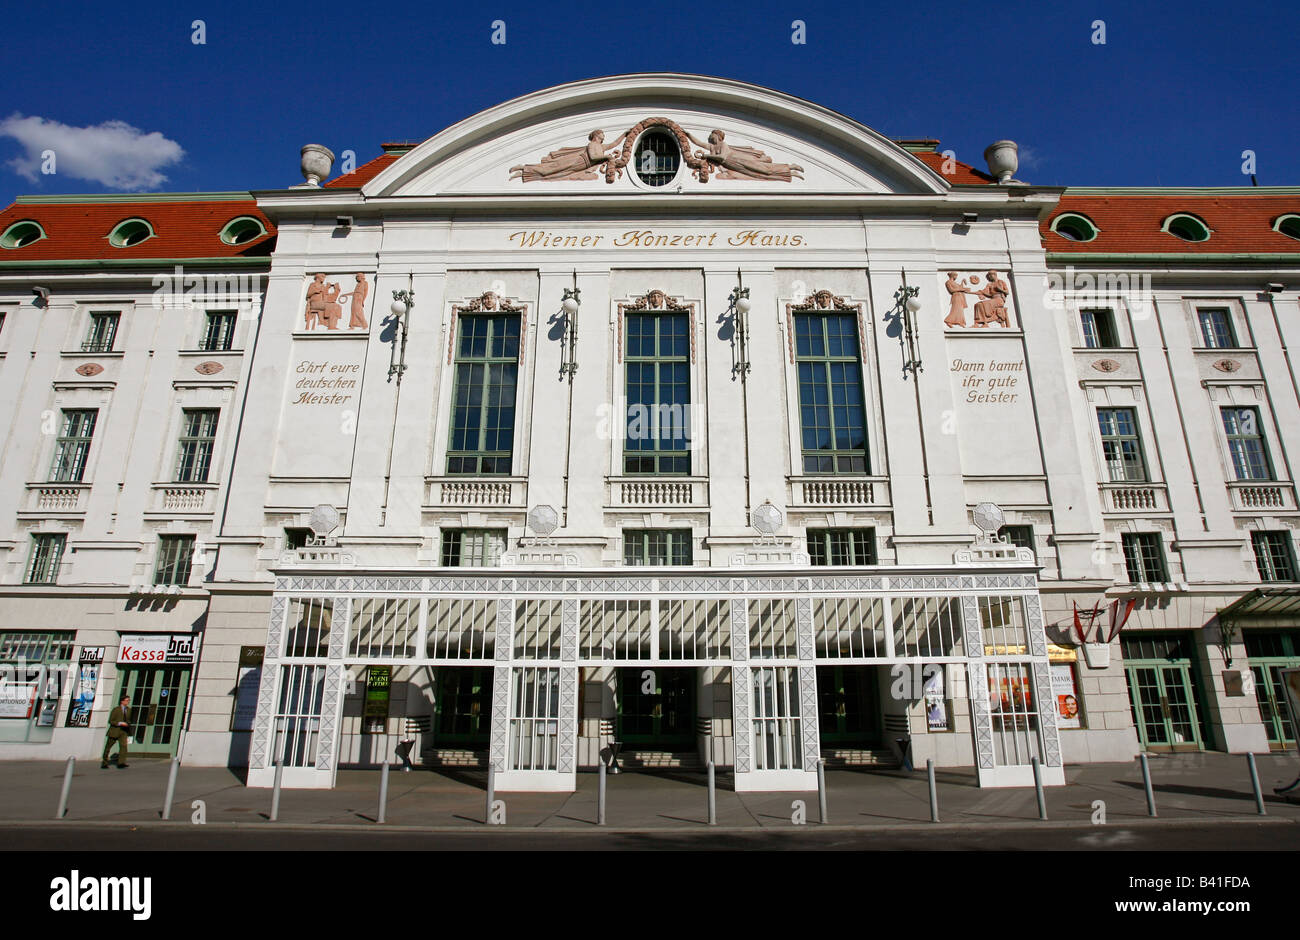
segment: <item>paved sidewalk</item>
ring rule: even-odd
[[[1245,757],[1211,753],[1149,758],[1159,819],[1216,821],[1257,817]],[[830,823],[834,825],[882,829],[930,825],[925,772],[839,770],[826,772]],[[160,821],[168,773],[167,763],[136,758],[128,769],[101,770],[95,760],[77,762],[66,819],[99,824],[146,824]],[[396,828],[455,829],[484,825],[486,772],[417,770],[391,772],[387,824]],[[706,827],[707,792],[703,773],[624,773],[608,777],[607,828],[637,830]],[[1067,786],[1047,789],[1048,816],[1053,824],[1089,825],[1099,799],[1110,824],[1148,819],[1139,765],[1128,763],[1067,766]],[[236,824],[270,827],[271,790],[246,788],[236,774],[223,768],[180,768],[171,820],[188,824],[193,800],[204,800],[207,825]],[[372,826],[377,808],[379,772],[372,770],[341,770],[335,790],[286,790],[282,792],[278,826]],[[978,789],[972,767],[937,772],[940,817],[944,824],[966,826],[1038,823],[1034,789]],[[62,762],[0,761],[0,821],[54,825],[64,770]],[[508,827],[592,829],[596,821],[597,775],[583,772],[573,794],[498,792],[506,804]],[[717,798],[719,828],[790,827],[793,800],[804,800],[808,824],[818,822],[817,793],[735,793],[728,774],[719,774]],[[1300,800],[1275,797],[1272,788],[1292,782],[1300,771],[1295,752],[1256,757],[1269,818],[1278,822],[1300,823]]]

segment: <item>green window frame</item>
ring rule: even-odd
[[[646,311],[626,314],[624,366],[627,409],[623,461],[624,473],[632,475],[689,475],[691,469],[690,402],[690,321],[686,312],[668,311]]]
[[[833,565],[878,565],[875,528],[827,528],[823,529],[809,529],[806,533],[810,562],[814,566]]]
[[[1135,410],[1131,408],[1099,408],[1097,414],[1104,459],[1111,482],[1147,482],[1148,474],[1139,432]]]
[[[193,557],[195,539],[194,535],[160,535],[154,574],[154,585],[186,585],[189,580]]]
[[[1119,348],[1119,343],[1114,314],[1112,308],[1085,308],[1080,310],[1081,326],[1086,348],[1104,349]]]
[[[61,560],[66,544],[66,535],[62,533],[33,533],[28,567],[24,584],[56,584]]]
[[[216,352],[232,350],[233,338],[236,321],[236,311],[208,311],[206,315],[206,326],[203,340],[200,348],[204,351]]]
[[[1122,543],[1127,575],[1131,583],[1164,583],[1170,581],[1161,533],[1123,533]]]
[[[441,562],[444,567],[488,567],[497,565],[505,549],[507,529],[448,529],[442,531],[441,550]]]
[[[97,418],[97,409],[66,409],[62,411],[63,423],[60,435],[57,439],[54,457],[51,467],[49,482],[82,482]]]
[[[208,481],[220,409],[183,409],[181,436],[179,440],[177,464],[174,481],[182,483],[204,483]]]
[[[112,351],[120,319],[120,313],[109,311],[96,311],[91,313],[87,336],[81,347],[83,352],[107,352]]]
[[[693,564],[693,552],[692,529],[624,529],[622,533],[623,543],[624,564],[628,566],[662,566],[666,565],[687,566]]]
[[[512,464],[520,339],[520,316],[516,314],[472,315],[459,317],[447,468],[448,475],[510,475]]]
[[[1295,582],[1297,578],[1295,557],[1290,534],[1286,531],[1258,531],[1251,534],[1252,545],[1260,578],[1262,582]]]
[[[1267,446],[1262,433],[1261,417],[1258,407],[1221,407],[1221,417],[1236,480],[1273,480],[1274,476]]]
[[[1238,345],[1230,311],[1225,308],[1198,308],[1197,315],[1204,347],[1209,348],[1237,348]]]
[[[849,313],[795,313],[796,361],[801,432],[802,472],[820,474],[870,474],[870,457],[867,444],[865,396],[857,316]]]

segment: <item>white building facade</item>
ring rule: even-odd
[[[1287,448],[1300,438],[1300,399],[1287,350],[1296,322],[1300,242],[1287,228],[1300,193],[1091,192],[998,181],[938,152],[933,141],[895,142],[817,105],[739,82],[663,73],[565,84],[502,104],[325,184],[258,193],[221,220],[176,222],[228,245],[227,259],[151,252],[145,235],[128,266],[60,252],[55,222],[0,257],[0,381],[13,392],[0,490],[9,527],[3,601],[10,659],[43,636],[43,676],[76,676],[51,689],[26,669],[0,755],[97,752],[111,699],[124,687],[169,740],[153,748],[199,764],[247,766],[250,785],[267,785],[279,758],[289,786],[331,786],[338,768],[394,760],[495,766],[499,789],[567,789],[597,764],[731,767],[738,789],[811,790],[818,764],[909,760],[976,768],[982,785],[1026,785],[1036,758],[1048,783],[1063,783],[1065,763],[1130,759],[1140,748],[1258,750],[1295,742],[1271,680],[1300,650],[1289,611],[1297,511]],[[258,283],[232,300],[196,291],[174,310],[145,303],[175,261],[188,273],[256,273]],[[120,357],[74,347],[111,310],[121,315]],[[212,314],[236,310],[229,348],[209,355]],[[68,727],[88,678],[83,649],[97,690],[86,727]],[[45,206],[21,201],[0,217],[9,229],[41,219]],[[1121,632],[1073,612],[1134,607]],[[52,539],[62,535],[56,578],[47,578]]]

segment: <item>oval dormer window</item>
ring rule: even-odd
[[[1273,225],[1273,230],[1294,239],[1300,240],[1300,215],[1294,214],[1288,214],[1280,216],[1276,219]]]
[[[123,248],[132,247],[141,243],[155,234],[150,223],[143,219],[137,218],[124,220],[117,224],[109,235],[109,241],[114,247]]]
[[[1063,213],[1054,219],[1051,225],[1052,230],[1063,237],[1073,241],[1085,242],[1093,240],[1098,235],[1098,229],[1087,217],[1077,213]]]
[[[644,184],[657,187],[668,184],[676,177],[681,161],[681,156],[677,141],[673,135],[662,129],[651,129],[641,136],[637,144],[634,156],[634,165],[637,176]]]
[[[1179,214],[1168,217],[1162,226],[1162,230],[1176,237],[1189,242],[1201,242],[1209,239],[1211,233],[1209,227],[1201,220],[1195,216],[1187,214]]]
[[[265,227],[256,217],[244,216],[231,219],[222,230],[220,236],[222,241],[229,245],[241,245],[253,241],[266,233]]]
[[[14,249],[24,247],[47,236],[39,224],[31,220],[22,220],[9,226],[0,237],[0,245],[7,249]]]

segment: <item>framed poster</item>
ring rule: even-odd
[[[38,689],[38,683],[16,683],[8,682],[0,684],[0,718],[18,718],[23,719],[30,718],[34,710]]]
[[[389,710],[392,666],[368,666],[367,673],[365,697],[363,708],[363,727],[366,733],[382,733],[386,732]]]
[[[1081,707],[1072,664],[1067,663],[1052,663],[1051,668],[1052,684],[1057,710],[1057,726],[1062,729],[1077,729],[1082,727]]]
[[[232,710],[230,731],[252,731],[256,712],[265,647],[242,646],[240,651],[235,698]]]
[[[65,727],[88,727],[95,703],[105,650],[105,647],[83,647],[79,656],[77,684],[72,692]]]
[[[945,683],[945,668],[941,665],[929,665],[924,668],[923,690],[928,730],[933,732],[950,730]]]

